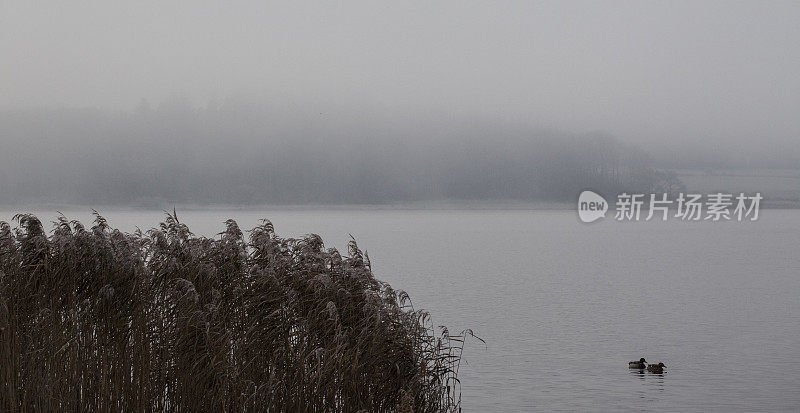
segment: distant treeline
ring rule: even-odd
[[[0,221],[0,411],[164,411],[387,412],[461,411],[458,372],[466,332],[453,336],[443,328],[434,330],[427,313],[413,309],[407,295],[374,278],[368,257],[352,241],[345,256],[325,246],[318,235],[293,240],[276,236],[268,220],[249,232],[248,241],[233,220],[216,239],[196,237],[172,214],[157,229],[127,235],[111,228],[100,215],[90,228],[61,216],[50,233],[34,215],[19,215],[17,229]]]
[[[95,110],[32,110],[0,113],[0,204],[43,202],[86,204],[165,204],[169,203],[230,204],[300,204],[307,203],[360,204],[448,200],[572,201],[580,190],[589,188],[610,194],[622,191],[658,192],[681,185],[674,175],[653,169],[646,153],[603,134],[571,135],[490,122],[419,116],[340,115],[327,113],[293,113],[290,108],[266,108],[243,104],[227,104],[198,109],[166,104],[154,111],[145,105],[131,113],[112,113]]]

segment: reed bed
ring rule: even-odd
[[[368,257],[352,239],[344,256],[313,234],[299,239],[277,237],[271,223],[265,220],[245,236],[233,220],[225,222],[225,230],[213,238],[195,237],[173,212],[155,229],[127,234],[114,229],[97,213],[92,228],[60,216],[49,233],[34,215],[15,216],[16,227],[0,221],[0,411],[388,411],[460,411],[460,386],[457,376],[464,341],[470,330],[452,336],[445,327],[434,328],[427,313],[414,309],[407,295],[374,278]]]

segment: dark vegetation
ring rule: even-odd
[[[145,106],[136,112],[116,114],[93,110],[51,110],[0,112],[0,141],[7,150],[0,151],[0,204],[39,204],[43,202],[83,205],[115,204],[156,207],[176,204],[373,204],[438,201],[573,201],[580,191],[588,188],[610,195],[625,191],[639,193],[666,192],[662,187],[679,185],[676,176],[654,169],[647,153],[603,134],[573,135],[496,122],[455,119],[438,116],[363,113],[361,117],[312,111],[297,113],[283,107],[265,108],[234,102],[229,103],[196,110],[179,104],[152,109]]]
[[[249,232],[248,242],[234,221],[226,221],[226,230],[213,239],[196,237],[172,214],[156,230],[126,234],[113,229],[98,215],[91,229],[59,217],[49,237],[41,222],[32,215],[18,215],[18,228],[0,222],[0,411],[395,411],[454,411],[461,404],[457,374],[465,333],[451,336],[444,327],[436,334],[426,313],[412,309],[407,295],[373,278],[368,257],[351,241],[346,257],[331,249],[325,249],[319,236],[310,235],[298,240],[277,237],[268,221]]]

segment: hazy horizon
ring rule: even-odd
[[[327,202],[337,197],[323,180],[335,174],[348,202],[382,201],[403,192],[408,199],[525,199],[548,192],[528,182],[558,181],[546,174],[565,172],[558,160],[577,165],[595,149],[581,139],[614,141],[621,153],[643,152],[649,169],[711,168],[796,169],[800,166],[800,57],[800,2],[644,2],[621,5],[587,2],[470,2],[404,3],[348,2],[336,4],[177,2],[46,4],[6,1],[0,14],[0,78],[0,139],[5,203],[86,197],[85,203],[111,198],[126,204],[130,187],[144,199],[164,198],[150,192],[157,178],[179,186],[202,170],[219,180],[217,189],[240,185],[235,201],[249,190],[289,190],[280,199]],[[263,165],[272,155],[284,164],[281,186],[302,182],[291,190],[253,184],[271,174]],[[434,175],[433,188],[416,185],[420,169]],[[580,182],[547,193],[546,198],[561,198]],[[434,161],[433,154],[443,157],[440,166],[419,166]],[[102,193],[109,185],[121,192]],[[301,172],[313,162],[314,172]],[[224,191],[210,197],[225,198]]]

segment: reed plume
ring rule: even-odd
[[[414,309],[407,295],[374,278],[368,256],[351,239],[346,255],[325,246],[317,234],[297,239],[277,237],[271,222],[264,220],[246,236],[232,219],[225,222],[225,230],[213,238],[197,237],[174,214],[168,214],[158,228],[127,234],[112,228],[97,212],[91,229],[60,215],[49,236],[40,220],[32,215],[16,215],[17,228],[0,221],[0,411],[460,411],[460,386],[457,376],[464,340],[472,331],[451,335],[446,328],[433,328],[428,313]]]

